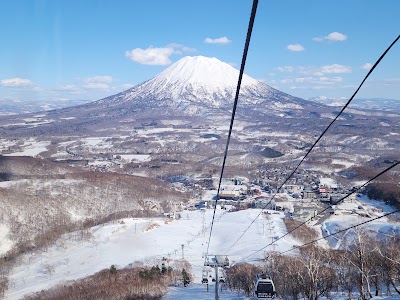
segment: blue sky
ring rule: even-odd
[[[172,63],[187,55],[201,55],[214,57],[238,67],[241,59],[252,0],[152,1],[119,0],[115,1],[83,0],[0,0],[0,98],[24,100],[29,99],[82,99],[95,100],[124,90],[154,76]],[[293,95],[305,98],[321,96],[340,98],[349,98],[368,70],[400,32],[400,0],[337,0],[333,1],[311,0],[260,0],[245,72],[249,75],[270,85]],[[397,44],[376,69],[358,96],[400,99],[400,44]]]

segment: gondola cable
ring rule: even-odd
[[[299,246],[293,246],[293,247],[285,251],[277,252],[281,255],[303,247],[305,247],[312,244],[324,239],[337,235],[341,233],[368,223],[396,213],[400,212],[400,209],[393,211],[382,215],[357,224],[338,231],[311,241],[303,244]],[[263,250],[264,249],[260,249],[250,255],[247,256],[240,261],[244,261],[255,254]]]
[[[284,254],[288,252],[292,251],[299,248],[305,247],[312,244],[317,242],[323,239],[330,238],[328,237],[334,236],[341,233],[368,223],[396,213],[400,212],[400,209],[397,209],[397,210],[384,214],[381,216],[376,217],[368,220],[349,227],[330,234],[319,238],[312,241],[306,243],[300,246],[295,246],[292,248],[288,250],[282,251],[284,252],[279,252],[280,254]]]
[[[242,57],[241,65],[234,102],[233,107],[228,135],[224,155],[219,181],[217,192],[217,197],[214,203],[213,214],[207,246],[206,256],[208,255],[211,238],[215,219],[215,216],[221,185],[227,156],[233,125],[236,112],[241,83],[244,72],[245,65],[252,32],[258,4],[258,0],[253,0],[253,3],[248,27],[244,49]]]
[[[388,52],[400,38],[400,34],[390,45],[383,53],[375,63],[364,78],[361,83],[351,97],[336,116],[324,130],[302,158],[295,168],[279,187],[272,197],[270,201],[264,206],[256,217],[251,221],[249,226],[245,230],[239,237],[224,253],[228,253],[246,233],[252,225],[266,208],[272,201],[282,188],[293,176],[297,171],[300,166],[308,156],[313,149],[316,145],[326,133],[333,124],[340,116],[343,112],[348,106],[361,88],[363,84],[380,62],[386,55]]]
[[[311,217],[294,228],[282,236],[277,239],[273,242],[270,243],[258,250],[254,252],[250,255],[245,258],[246,259],[274,244],[280,240],[296,230],[300,227],[304,225],[308,222],[315,218],[317,216],[329,209],[329,207],[327,207],[312,217]],[[362,185],[356,189],[355,189],[350,193],[346,194],[346,196],[345,196],[340,199],[339,199],[337,203],[341,202],[353,194],[361,189],[374,180],[400,164],[400,161],[397,161],[397,162],[393,164],[373,177],[367,181]]]

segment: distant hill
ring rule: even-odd
[[[372,110],[379,110],[383,111],[400,112],[400,100],[393,99],[377,98],[362,98],[358,99],[354,99],[351,103],[350,107],[352,108]],[[308,100],[323,104],[330,106],[342,106],[349,100],[347,99],[330,98],[324,97],[316,97],[308,99]]]
[[[23,101],[8,99],[0,99],[0,115],[10,115],[28,113],[32,113],[36,112],[53,110],[83,104],[89,102],[89,100],[39,100]]]

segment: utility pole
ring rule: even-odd
[[[219,299],[218,288],[219,283],[218,270],[219,267],[216,264],[215,269],[215,300],[218,300]]]

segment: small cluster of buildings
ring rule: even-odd
[[[285,210],[290,211],[292,217],[302,222],[316,215],[322,204],[329,205],[328,213],[335,214],[335,207],[338,202],[354,202],[357,195],[353,194],[347,197],[348,191],[339,188],[338,184],[329,178],[322,178],[314,186],[310,187],[300,184],[291,184],[283,186],[271,201],[271,195],[276,194],[276,188],[269,185],[260,186],[260,181],[249,182],[249,179],[237,177],[222,180],[220,190],[218,196],[218,205],[228,210],[248,208],[259,208],[271,210]],[[194,206],[194,209],[203,209],[212,208],[217,198],[218,178],[213,178],[213,184],[214,188],[204,192],[201,201]],[[286,204],[290,201],[290,205]]]

